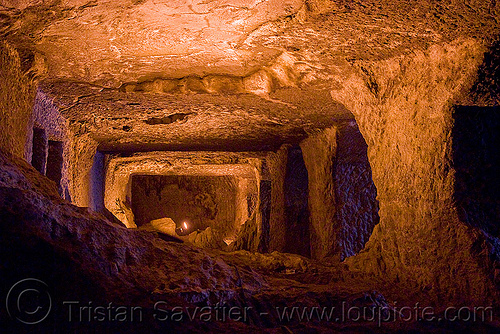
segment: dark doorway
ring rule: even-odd
[[[500,237],[500,226],[499,222],[500,212],[500,192],[498,188],[500,181],[500,157],[498,145],[500,138],[500,107],[456,106],[453,114],[454,118],[454,127],[452,132],[453,144],[453,161],[456,172],[455,197],[459,210],[460,218],[464,221],[489,233],[496,237]]]
[[[259,252],[265,253],[269,251],[269,247],[270,237],[269,233],[270,229],[271,200],[271,181],[267,180],[262,180],[260,183],[260,208],[262,220],[261,229],[262,232],[260,237],[261,239],[259,247]]]
[[[293,253],[305,256],[310,257],[309,213],[308,204],[308,174],[300,147],[296,146],[289,149],[286,169],[284,189],[285,205],[285,215],[287,232],[286,235],[286,243],[285,252]]]
[[[158,175],[133,175],[131,179],[131,204],[137,226],[143,226],[153,220],[164,218],[171,218],[179,228],[185,220],[189,225],[191,230],[203,230],[210,227],[215,235],[222,239],[227,235],[234,233],[236,228],[236,189],[237,185],[235,177],[231,176]]]
[[[93,160],[93,164],[91,168],[90,196],[90,208],[96,211],[101,212],[105,211],[104,201],[105,169],[105,156],[102,152],[97,151],[94,156]]]
[[[33,128],[32,154],[31,165],[42,174],[45,174],[46,170],[47,152],[47,138],[46,131],[41,128]]]
[[[332,177],[335,191],[335,221],[343,227],[339,234],[342,246],[341,260],[354,255],[363,249],[379,220],[377,194],[377,190],[373,182],[371,169],[367,154],[367,145],[355,122],[339,126],[337,133],[337,152],[333,159],[333,173]]]

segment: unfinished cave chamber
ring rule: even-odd
[[[119,333],[214,332],[220,333],[461,332],[497,333],[500,327],[500,215],[498,142],[500,93],[500,5],[494,1],[338,1],[334,0],[112,1],[26,1],[0,0],[0,302],[0,327],[11,333]]]
[[[258,151],[224,152],[210,150],[122,152],[108,147],[105,154],[97,148],[95,154],[87,157],[92,163],[87,184],[82,184],[79,193],[88,191],[87,203],[90,208],[107,216],[129,228],[145,229],[178,238],[198,246],[226,250],[246,250],[264,252],[281,251],[311,257],[321,250],[326,253],[319,255],[343,258],[356,254],[362,249],[378,220],[378,205],[367,154],[367,146],[354,120],[347,119],[326,130],[317,129],[317,133],[299,145],[296,139],[280,144],[277,151]],[[318,177],[309,177],[307,166],[303,156],[303,149],[307,154],[307,163],[314,174],[317,149],[326,149],[323,162],[327,172]],[[317,194],[309,186],[309,182],[316,188],[326,187],[332,192],[325,198],[308,200]],[[309,214],[310,210],[321,211],[327,202],[331,205],[330,216],[322,217]],[[83,162],[68,162],[67,165],[76,165]],[[143,145],[139,150],[147,149],[149,145]],[[319,138],[327,139],[323,144]],[[324,237],[323,232],[332,233]]]
[[[242,226],[251,226],[255,229],[261,218],[257,211],[260,206],[257,169],[248,163],[227,163],[214,164],[209,153],[203,152],[156,152],[137,154],[132,157],[114,157],[109,159],[105,185],[96,188],[105,190],[101,208],[111,213],[128,227],[149,229],[188,241],[196,245],[221,249],[231,245],[242,232]],[[200,164],[193,164],[193,160],[204,156],[204,162]]]

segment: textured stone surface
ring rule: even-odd
[[[31,156],[25,156],[25,151],[31,151],[30,145],[26,144],[28,136],[28,126],[31,116],[32,100],[34,97],[34,90],[33,83],[29,77],[25,75],[19,55],[16,49],[6,42],[0,41],[0,48],[0,125],[2,130],[0,136],[0,146],[6,151],[31,160]]]
[[[343,89],[332,91],[332,95],[352,110],[368,145],[368,153],[380,204],[380,223],[375,229],[364,251],[359,256],[349,259],[348,263],[361,271],[382,274],[419,289],[436,289],[435,297],[469,300],[475,302],[494,297],[497,292],[493,281],[495,245],[488,242],[488,238],[480,229],[476,230],[460,221],[454,201],[456,174],[452,164],[452,140],[450,136],[453,128],[452,105],[474,82],[476,71],[483,59],[485,48],[472,40],[460,40],[450,43],[434,46],[425,52],[416,52],[407,57],[390,59],[382,62],[360,65],[360,71],[344,83]]]
[[[342,227],[339,237],[341,241],[341,259],[357,254],[365,245],[372,233],[374,227],[379,221],[378,210],[377,191],[372,179],[372,174],[367,155],[367,146],[357,126],[353,121],[337,128],[336,145],[337,149],[333,158],[333,175],[336,205],[334,221],[338,222]]]
[[[118,305],[142,306],[146,309],[151,309],[155,301],[167,300],[170,305],[187,306],[221,304],[250,306],[260,310],[270,310],[278,300],[297,300],[312,305],[318,305],[326,300],[335,304],[342,300],[342,293],[331,293],[328,284],[331,277],[340,277],[333,269],[309,261],[304,257],[274,253],[267,255],[242,252],[217,254],[201,250],[185,244],[167,242],[146,231],[130,230],[110,223],[101,216],[82,208],[76,207],[60,199],[52,182],[42,176],[20,159],[15,163],[2,152],[1,157],[0,197],[2,252],[1,270],[2,292],[10,285],[24,275],[34,275],[58,289],[53,292],[55,305],[65,300],[80,300],[83,304],[90,300],[97,304],[111,301]],[[55,330],[77,330],[82,333],[89,326],[103,330],[108,324],[112,328],[132,328],[158,330],[176,329],[182,332],[196,330],[197,322],[163,324],[145,317],[145,323],[109,324],[68,323],[65,313],[57,306],[48,324]],[[230,332],[236,328],[250,332],[256,331],[251,324],[259,324],[259,315],[254,315],[250,323],[215,322],[206,324],[214,331],[221,326]],[[322,281],[301,278],[300,275],[317,273],[318,269],[323,272]],[[362,297],[366,288],[360,283],[358,292],[352,292],[351,300]],[[275,314],[265,321],[265,327],[275,327],[278,323]],[[32,331],[33,327],[17,327],[11,323],[6,324],[19,332]],[[6,256],[7,250],[19,252],[20,257],[14,258]],[[303,292],[315,290],[316,296],[308,295]],[[287,286],[287,293],[279,292]],[[6,314],[2,313],[1,321],[5,320]],[[65,273],[55,275],[63,268]],[[76,283],[79,289],[72,289]],[[368,297],[364,303],[371,303]],[[41,330],[46,327],[36,327]]]
[[[317,66],[323,62],[323,69],[331,69],[335,75],[334,54],[349,58],[385,58],[452,39],[460,35],[475,36],[493,35],[498,28],[495,18],[499,15],[498,3],[484,2],[478,0],[409,3],[401,0],[385,1],[307,1],[291,0],[198,2],[194,1],[179,1],[172,3],[124,0],[115,2],[55,1],[21,2],[3,1],[2,5],[13,9],[5,9],[5,28],[19,39],[29,39],[35,42],[37,51],[46,57],[50,76],[70,77],[106,85],[115,85],[122,82],[164,78],[177,78],[191,75],[222,74],[245,76],[273,62],[285,50],[293,56]],[[321,80],[330,77],[313,69],[307,79]],[[310,51],[311,44],[318,46]],[[16,20],[25,23],[15,25]],[[28,3],[34,7],[26,8]]]
[[[0,2],[0,149],[30,160],[32,152],[31,128],[42,125],[50,139],[64,141],[61,183],[55,186],[16,159],[19,168],[2,157],[2,255],[13,250],[23,258],[0,263],[13,281],[17,272],[30,273],[39,269],[48,278],[55,267],[72,278],[71,288],[82,286],[82,295],[115,296],[143,302],[157,296],[181,303],[209,303],[211,295],[240,305],[251,304],[266,312],[275,302],[339,305],[342,299],[387,305],[376,293],[361,294],[369,288],[410,304],[421,301],[443,307],[452,304],[499,306],[498,198],[494,189],[498,175],[496,147],[499,97],[499,2],[495,1],[310,0],[226,1],[19,1],[4,0]],[[236,219],[242,225],[233,249],[307,252],[291,244],[297,237],[298,212],[305,213],[305,177],[290,177],[294,164],[288,164],[299,144],[307,171],[308,239],[312,258],[323,258],[322,264],[294,255],[278,254],[227,253],[196,249],[187,244],[166,242],[151,232],[126,230],[85,209],[74,207],[58,198],[56,187],[75,204],[106,212],[116,210],[116,198],[127,204],[126,182],[133,171],[173,170],[185,173],[198,165],[214,165],[236,175],[244,164],[251,167],[262,206],[240,194],[238,206],[255,208],[250,219]],[[366,330],[357,325],[311,324],[279,328],[276,319],[255,318],[249,326],[287,331]],[[105,169],[120,160],[136,160],[117,173],[119,187],[104,188]],[[373,186],[361,139],[366,140],[368,157],[380,207],[380,219],[364,249],[360,251],[377,220]],[[390,329],[430,331],[425,323]],[[174,157],[159,159],[153,151],[178,151]],[[134,221],[126,204],[122,209],[121,221]],[[232,324],[225,331],[252,330],[245,324]],[[206,244],[208,233],[190,236]],[[358,126],[363,138],[345,132]],[[206,331],[224,329],[223,325],[211,323]],[[451,323],[448,330],[470,331]],[[206,329],[193,324],[182,329]]]
[[[82,84],[58,82],[42,84],[41,88],[46,100],[52,101],[52,108],[57,108],[71,124],[69,129],[77,136],[82,138],[86,132],[100,143],[100,148],[105,151],[184,150],[262,150],[277,149],[284,141],[298,141],[306,136],[306,131],[352,118],[352,114],[322,91],[314,90],[308,93],[313,99],[295,101],[293,91],[276,101],[271,101],[249,94],[226,95],[212,94],[195,94],[178,96],[170,94],[146,94],[138,92],[128,93],[110,90]]]
[[[301,143],[304,161],[308,170],[309,182],[309,204],[311,215],[310,233],[311,237],[311,255],[315,258],[323,258],[329,256],[339,256],[341,247],[339,241],[337,233],[340,227],[339,222],[335,222],[333,218],[335,214],[335,194],[333,186],[333,160],[336,150],[336,128],[329,128],[320,133],[311,136]]]
[[[337,310],[347,307],[383,308],[395,313],[395,304],[373,289],[374,285],[386,289],[388,283],[380,279],[375,282],[356,272],[349,272],[342,266],[329,267],[300,256],[280,253],[261,254],[242,251],[227,253],[199,249],[186,244],[164,241],[153,233],[123,228],[84,208],[78,208],[60,199],[53,183],[22,161],[1,153],[0,196],[1,230],[1,293],[27,275],[41,279],[49,284],[54,304],[50,317],[43,324],[26,326],[11,322],[4,312],[0,312],[0,322],[5,330],[21,333],[50,331],[83,333],[91,330],[100,332],[119,331],[157,332],[174,331],[182,333],[208,331],[227,333],[238,332],[278,332],[285,326],[290,330],[310,332],[355,331],[363,330],[383,333],[390,331],[442,332],[446,330],[495,332],[495,328],[487,323],[432,322],[428,323],[390,320],[379,325],[368,316],[365,320],[327,321],[280,321],[275,307],[333,307]],[[170,306],[190,308],[220,305],[252,307],[248,322],[187,321],[188,314],[184,313],[186,321],[177,322],[158,322],[152,316],[155,301],[167,301]],[[107,305],[111,301],[113,305],[143,307],[144,322],[106,322],[68,321],[67,309],[59,305],[68,300],[78,300],[83,305]],[[421,307],[429,305],[429,295],[420,290]],[[396,305],[400,307],[413,299],[399,298]],[[19,255],[15,258],[8,256],[12,252]]]
[[[239,47],[248,34],[263,24],[297,12],[304,4],[299,0],[281,1],[271,0],[269,1],[222,1],[212,2],[178,1],[173,3],[149,1],[134,2],[130,1],[113,2],[101,1],[88,5],[69,2],[64,4],[70,14],[65,19],[52,23],[43,33],[36,47],[49,55],[49,61],[57,76],[61,75],[81,78],[91,82],[106,82],[110,77],[121,81],[155,76],[172,77],[211,73],[219,73],[224,70],[234,75],[249,73],[275,55],[275,51],[263,48]],[[69,39],[81,47],[75,49],[65,41]],[[88,66],[88,55],[93,55],[92,66]]]

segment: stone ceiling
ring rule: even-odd
[[[278,103],[250,94],[219,95],[215,94],[158,94],[146,92],[124,92],[71,82],[42,83],[41,89],[66,118],[71,120],[73,131],[81,133],[92,133],[95,140],[100,143],[100,150],[107,151],[184,150],[219,150],[246,151],[275,150],[283,143],[298,141],[310,132],[352,119],[352,114],[340,104],[333,101],[327,92],[313,89],[308,92],[310,98],[294,105],[295,89],[282,90],[276,93],[281,99],[291,101]]]
[[[300,140],[309,132],[351,119],[352,115],[341,105],[332,100],[328,92],[337,87],[354,71],[364,70],[364,64],[402,55],[461,37],[482,39],[486,43],[497,36],[499,7],[494,1],[431,1],[412,3],[405,1],[235,0],[206,1],[194,0],[161,1],[157,0],[86,1],[78,0],[26,1],[0,0],[0,35],[20,49],[26,70],[46,81],[40,88],[72,122],[83,122],[103,146],[112,150],[127,147],[133,151],[148,143],[150,149],[184,148],[224,149],[227,142],[233,143],[231,149],[270,149],[288,141]]]

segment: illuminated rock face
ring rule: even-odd
[[[338,305],[342,295],[386,305],[383,297],[363,293],[376,290],[402,303],[477,305],[499,305],[500,241],[498,183],[498,108],[500,101],[499,3],[472,0],[435,2],[294,0],[160,1],[67,1],[0,1],[0,148],[1,152],[0,207],[5,255],[10,247],[21,253],[26,265],[17,271],[10,258],[0,268],[9,272],[11,281],[30,271],[30,263],[56,257],[78,285],[88,279],[88,293],[105,299],[117,296],[125,303],[149,303],[149,295],[185,305],[211,304],[217,298],[236,305],[250,304],[265,311],[294,298],[308,305]],[[275,318],[266,321],[256,316],[249,324],[228,324],[231,331],[281,326]],[[175,236],[177,230],[189,215],[194,233]],[[52,276],[43,266],[35,265],[44,278]],[[321,329],[334,330],[334,324],[320,325]]]
[[[362,271],[377,272],[415,285],[417,289],[426,288],[441,290],[444,295],[466,298],[477,302],[496,295],[497,291],[492,280],[496,255],[494,238],[499,235],[490,229],[490,218],[483,219],[481,223],[464,217],[471,212],[455,201],[463,195],[464,169],[462,157],[458,157],[456,153],[470,151],[470,146],[457,132],[463,133],[461,104],[471,104],[469,96],[477,96],[474,90],[478,67],[486,50],[470,40],[461,40],[441,46],[436,46],[425,52],[420,52],[403,59],[392,59],[378,64],[368,72],[364,79],[372,85],[365,85],[348,80],[342,90],[331,92],[336,99],[342,99],[356,115],[362,132],[368,143],[368,153],[380,204],[380,221],[362,254],[348,261],[349,265]],[[482,137],[483,146],[480,150],[487,156],[492,144],[490,130],[482,130],[477,134]],[[476,163],[470,161],[469,177],[480,178],[474,171]],[[491,198],[492,206],[498,205],[498,200]],[[476,122],[485,122],[478,117]]]

